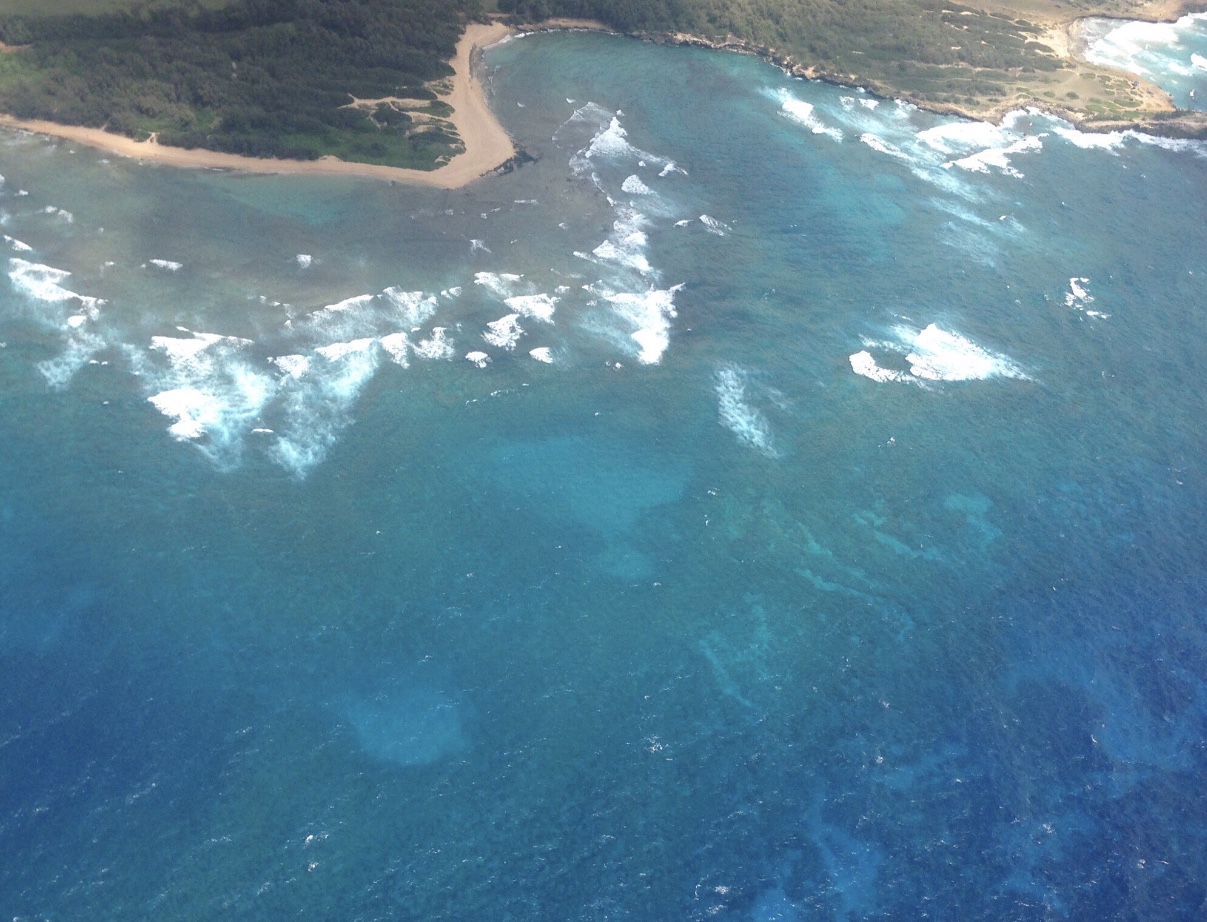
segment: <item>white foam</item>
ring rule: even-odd
[[[707,214],[699,215],[699,220],[704,226],[709,233],[719,236],[725,236],[731,229],[727,224]]]
[[[30,252],[34,248],[20,240],[5,234],[3,238],[15,252]]]
[[[867,350],[849,356],[852,369],[858,374],[883,382],[910,382],[911,377],[920,381],[956,382],[988,379],[998,377],[1029,380],[1028,376],[1007,356],[992,352],[956,333],[944,330],[933,323],[919,331],[901,324],[893,328],[896,341],[877,342],[865,341],[865,345],[904,355],[910,374],[881,367]]]
[[[1069,279],[1070,292],[1066,294],[1065,299],[1066,306],[1072,307],[1078,304],[1092,302],[1093,298],[1084,286],[1089,283],[1089,279],[1084,277],[1073,277]]]
[[[315,352],[320,360],[314,361],[299,379],[284,379],[284,406],[287,425],[271,450],[277,462],[298,477],[303,477],[323,459],[349,421],[349,410],[378,367],[381,351],[375,347],[376,341],[371,338],[349,343],[333,344]]]
[[[613,233],[602,243],[592,251],[592,256],[601,261],[614,264],[648,277],[656,274],[645,253],[648,244],[648,237],[643,228],[647,226],[647,220],[643,214],[631,208],[621,206],[616,209],[617,217],[613,224]]]
[[[1153,46],[1171,47],[1180,45],[1179,27],[1185,19],[1173,23],[1155,23],[1136,21],[1125,21],[1112,27],[1100,37],[1087,45],[1083,52],[1083,57],[1093,63],[1127,70],[1140,75],[1148,75],[1151,71],[1138,60]]]
[[[80,329],[73,329],[65,338],[63,351],[53,358],[41,361],[37,366],[50,388],[58,390],[65,388],[80,369],[95,361],[94,356],[108,346],[107,342],[99,336]]]
[[[167,430],[177,441],[205,441],[199,447],[216,463],[224,467],[235,464],[241,451],[242,437],[277,390],[278,383],[271,376],[251,367],[245,357],[248,340],[235,337],[195,332],[190,338],[158,336],[152,338],[150,351],[162,355],[167,364],[148,362],[145,356],[128,347],[134,368],[155,392],[147,400],[173,422]]]
[[[34,300],[50,303],[57,303],[75,300],[95,308],[105,304],[103,300],[79,294],[65,288],[60,284],[71,276],[70,272],[45,265],[33,263],[13,256],[9,261],[9,277],[15,289]]]
[[[375,308],[375,295],[365,294],[348,298],[321,308],[301,317],[285,322],[288,329],[302,329],[319,341],[337,339],[346,341],[365,337],[377,331],[380,319]]]
[[[217,399],[194,388],[177,388],[148,397],[148,401],[165,416],[175,420],[168,430],[174,439],[181,441],[198,439],[205,434],[207,424],[216,421],[220,416],[221,407]]]
[[[412,347],[415,354],[425,359],[434,360],[447,360],[452,358],[454,354],[454,348],[452,343],[447,337],[445,327],[434,327],[429,338],[418,342]]]
[[[474,351],[466,354],[465,358],[479,368],[485,368],[491,361],[490,356],[484,352]]]
[[[313,256],[308,254],[297,254],[295,257],[295,261],[300,268],[309,268],[313,263]]]
[[[58,217],[68,223],[74,223],[74,216],[70,211],[51,205],[47,205],[42,210],[44,213]]]
[[[173,272],[177,272],[183,267],[183,263],[162,259],[150,259],[147,264],[151,266]]]
[[[718,372],[716,387],[720,423],[733,432],[740,442],[769,457],[776,457],[777,453],[774,447],[769,423],[764,415],[747,402],[744,373],[734,367],[727,367]]]
[[[908,155],[894,145],[880,137],[869,132],[866,132],[860,135],[860,141],[877,152],[891,156],[900,159],[909,159]]]
[[[1055,134],[1081,149],[1115,151],[1122,146],[1128,136],[1128,132],[1091,133],[1062,125],[1057,125],[1052,129]]]
[[[787,118],[808,129],[814,134],[827,136],[836,141],[842,141],[843,133],[840,129],[827,125],[817,117],[815,107],[810,103],[797,99],[785,90],[780,90],[775,94],[781,105],[781,111]]]
[[[1024,175],[1012,166],[1010,158],[1016,154],[1037,151],[1042,148],[1042,139],[1038,136],[1026,136],[1004,147],[987,149],[950,162],[950,164],[972,172],[989,173],[991,167],[996,168],[1005,174],[1019,179]]]
[[[475,284],[482,286],[498,299],[503,300],[516,294],[524,287],[523,276],[509,273],[477,272],[474,277]]]
[[[439,308],[439,303],[436,297],[420,291],[404,291],[397,287],[386,288],[380,295],[392,308],[401,313],[403,322],[412,327],[424,323],[436,314]]]
[[[543,363],[550,364],[554,361],[550,347],[538,347],[529,351],[529,356],[536,360]]]
[[[669,346],[670,322],[676,315],[673,296],[683,287],[678,285],[668,289],[653,289],[642,292],[615,292],[594,286],[590,290],[611,306],[615,315],[630,329],[629,338],[637,347],[637,360],[644,364],[657,364]]]
[[[471,245],[470,252],[472,256],[475,253],[481,252],[489,254],[492,251],[486,245],[484,240],[478,239],[471,239],[470,243]]]
[[[269,358],[269,361],[291,378],[300,379],[309,370],[311,361],[308,356],[295,354]]]
[[[523,316],[539,320],[547,323],[551,323],[559,298],[545,294],[537,294],[535,295],[522,295],[506,298],[504,302],[510,309]]]
[[[879,382],[912,383],[913,381],[908,373],[880,367],[872,355],[866,350],[849,355],[849,359],[852,369],[855,373]]]
[[[336,361],[357,353],[364,353],[373,348],[376,341],[373,337],[369,337],[347,342],[339,342],[315,348],[315,353],[330,361]]]
[[[488,329],[482,334],[484,339],[493,346],[510,351],[514,349],[516,344],[524,332],[519,323],[519,315],[512,313],[487,324]]]
[[[994,353],[957,334],[942,329],[933,323],[916,333],[905,327],[897,327],[898,338],[912,347],[906,356],[912,374],[923,379],[938,381],[958,381],[981,380],[996,377],[1027,379],[1026,375],[1006,356]]]
[[[633,146],[628,140],[627,133],[620,123],[620,117],[624,114],[619,109],[613,114],[593,102],[579,109],[568,119],[563,128],[580,123],[594,124],[599,128],[586,147],[579,149],[571,159],[570,166],[579,176],[590,170],[593,162],[613,162],[623,160],[643,161],[661,166],[671,166],[670,162],[665,158],[654,155]],[[553,137],[558,141],[564,129],[560,129]]]
[[[409,367],[409,362],[407,358],[407,354],[410,348],[410,341],[406,334],[401,332],[396,332],[382,337],[379,341],[382,348],[394,363],[404,368]]]
[[[1207,71],[1207,57],[1205,57],[1196,53],[1192,53],[1190,60],[1193,67],[1197,69]]]
[[[1000,147],[1007,145],[1014,140],[1004,129],[986,122],[961,120],[953,120],[919,132],[917,138],[931,148],[947,155],[981,149]]]
[[[621,187],[622,191],[630,195],[635,195],[646,196],[654,194],[653,190],[648,187],[641,179],[638,175],[634,174],[626,178]]]

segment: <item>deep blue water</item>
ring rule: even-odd
[[[0,301],[0,911],[19,919],[838,919],[1201,919],[1206,912],[1207,442],[1207,157],[1202,144],[1085,135],[1035,112],[991,126],[953,121],[848,90],[792,80],[756,60],[581,33],[514,40],[489,53],[495,108],[535,163],[451,193],[357,181],[176,172],[12,134],[0,149],[8,277]]]

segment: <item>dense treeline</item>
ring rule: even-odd
[[[499,8],[533,22],[553,15],[596,19],[617,30],[632,33],[684,32],[719,41],[731,36],[833,75],[857,75],[862,82],[914,91],[915,95],[941,97],[944,87],[960,87],[963,94],[1007,78],[1006,72],[1036,72],[1056,70],[1060,65],[1050,50],[1026,39],[1027,27],[1010,19],[941,0],[500,0]]]
[[[136,137],[155,131],[163,143],[253,155],[312,158],[326,154],[410,166],[432,165],[438,155],[454,152],[456,141],[437,122],[418,132],[411,116],[382,108],[379,119],[362,109],[345,108],[351,97],[435,99],[425,83],[452,74],[448,64],[467,17],[479,13],[479,0],[235,0],[216,10],[195,5],[94,16],[48,16],[0,20],[0,41],[22,48],[0,59],[0,109],[15,115],[108,129]]]

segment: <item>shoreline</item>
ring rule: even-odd
[[[852,74],[834,74],[812,65],[803,65],[768,48],[731,36],[724,39],[711,39],[686,33],[633,33],[632,37],[658,44],[705,48],[757,57],[793,77],[820,81],[844,88],[862,88],[882,98],[901,100],[929,112],[996,124],[1012,111],[1034,108],[1067,121],[1082,131],[1101,133],[1131,130],[1156,136],[1184,139],[1207,140],[1207,111],[1176,109],[1166,90],[1128,71],[1117,71],[1122,76],[1145,83],[1155,96],[1165,103],[1164,107],[1139,113],[1135,118],[1107,119],[1032,96],[988,104],[939,103],[914,96],[906,91]],[[1199,0],[1169,0],[1148,15],[1169,14],[1169,19],[1134,19],[1122,17],[1090,16],[1044,22],[1044,40],[1053,46],[1058,55],[1072,66],[1093,64],[1080,55],[1085,46],[1079,34],[1080,24],[1088,19],[1116,18],[1119,22],[1175,22],[1185,16],[1207,11],[1207,4]]]
[[[340,160],[330,156],[312,160],[250,157],[197,148],[192,149],[161,145],[153,138],[143,142],[100,129],[0,115],[0,126],[80,143],[122,157],[187,169],[215,170],[264,175],[342,176],[374,179],[448,190],[459,189],[512,163],[520,153],[490,107],[476,66],[482,51],[514,35],[553,31],[596,31],[624,35],[600,22],[588,19],[554,18],[527,24],[513,24],[497,18],[487,23],[470,23],[459,40],[453,60],[452,90],[443,100],[453,108],[450,120],[466,149],[432,171]],[[988,106],[938,103],[912,97],[910,93],[850,74],[833,74],[777,54],[774,50],[738,38],[711,39],[686,33],[627,33],[628,37],[659,44],[702,48],[756,56],[792,76],[846,87],[860,87],[882,97],[904,101],[934,113],[996,123],[1012,110],[1033,107],[1068,121],[1081,130],[1101,133],[1129,130],[1180,138],[1207,138],[1207,112],[1177,109],[1156,84],[1151,87],[1167,101],[1169,107],[1137,114],[1136,118],[1106,119],[1037,99],[1017,99]],[[1042,39],[1070,64],[1087,63],[1082,55],[1086,44],[1079,33],[1084,20],[1107,18],[1121,21],[1174,22],[1186,15],[1207,11],[1206,0],[1156,0],[1146,9],[1133,11],[1131,17],[1099,16],[1044,20]]]
[[[66,125],[40,120],[26,120],[0,113],[0,127],[26,131],[72,141],[127,158],[189,169],[224,170],[243,173],[334,176],[349,176],[377,179],[450,190],[460,188],[501,167],[518,155],[513,142],[488,105],[483,84],[474,70],[481,51],[515,32],[511,26],[498,22],[469,24],[458,43],[453,61],[452,91],[442,99],[454,109],[449,118],[466,149],[432,171],[338,160],[332,156],[313,160],[257,158],[196,148],[192,149],[160,145],[155,140],[139,141],[100,129]]]

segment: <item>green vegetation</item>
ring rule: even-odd
[[[161,143],[248,155],[312,159],[326,154],[363,162],[430,168],[461,148],[445,118],[449,111],[426,84],[452,74],[448,63],[467,18],[479,11],[478,0],[232,0],[224,4],[189,2],[168,7],[107,0],[90,0],[96,6],[122,7],[99,15],[12,16],[0,20],[0,41],[16,48],[0,55],[0,109],[16,116],[105,129],[141,139],[155,133]],[[415,115],[396,103],[350,107],[353,97],[368,101],[388,97],[415,101]]]
[[[330,155],[357,161],[430,168],[462,148],[431,85],[452,73],[447,63],[465,22],[490,10],[532,22],[555,16],[596,19],[617,30],[661,40],[687,34],[711,44],[756,52],[798,71],[866,86],[883,95],[899,96],[935,109],[985,116],[1016,106],[1054,100],[1084,121],[1115,125],[1120,119],[1169,118],[1169,105],[1154,87],[1081,61],[1076,68],[1042,41],[1045,29],[1097,11],[1125,15],[1142,0],[969,0],[961,4],[932,0],[56,0],[49,15],[46,0],[0,0],[0,110],[21,117],[103,128],[141,139],[154,133],[162,143],[249,155],[308,158]]]
[[[182,0],[53,0],[53,11],[53,15],[80,14],[93,15],[128,10],[145,9],[178,5]],[[48,15],[48,6],[52,5],[48,0],[0,0],[0,18],[14,15],[33,16]],[[200,4],[206,7],[215,8],[223,5],[229,0],[197,0]]]
[[[1068,110],[1077,110],[1084,81],[1113,72],[1082,63],[1082,76],[1041,39],[1046,28],[1102,11],[1122,15],[1140,5],[1138,0],[1080,0],[1075,7],[1057,0],[965,0],[961,3],[938,0],[499,0],[499,9],[531,22],[554,16],[593,18],[619,31],[658,38],[684,32],[717,45],[738,45],[795,69],[865,86],[884,95],[901,96],[926,106],[981,115],[1059,95]],[[1160,97],[1151,86],[1141,89],[1122,82],[1120,108],[1154,110]]]

